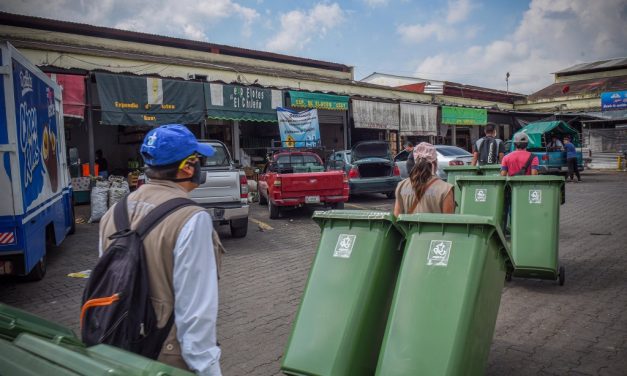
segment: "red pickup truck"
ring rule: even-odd
[[[259,201],[261,205],[268,205],[270,219],[278,219],[282,207],[300,207],[306,205],[328,205],[335,209],[343,209],[345,203],[349,197],[349,190],[348,179],[344,171],[326,171],[320,157],[315,152],[297,151],[282,151],[273,155],[259,178],[258,185]]]

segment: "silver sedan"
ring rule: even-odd
[[[465,150],[456,146],[448,145],[434,145],[436,149],[438,161],[438,167],[436,173],[441,179],[446,180],[447,176],[443,169],[448,166],[463,165],[470,165],[472,158],[472,154]],[[409,154],[407,151],[403,150],[395,156],[395,161],[400,170],[401,178],[406,178],[409,174],[406,165],[407,158]]]

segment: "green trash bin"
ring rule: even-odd
[[[502,226],[504,217],[505,191],[507,184],[507,178],[502,176],[461,176],[457,178],[457,184],[462,192],[461,196],[460,213],[486,216],[494,218],[495,225]]]
[[[501,165],[499,164],[488,164],[480,166],[479,167],[480,173],[483,175],[489,176],[494,175],[500,175],[501,169]]]
[[[519,277],[558,280],[561,286],[565,283],[565,269],[559,266],[558,254],[559,240],[560,207],[564,182],[564,178],[559,176],[542,175],[509,177],[508,181],[511,188],[511,247],[512,255],[516,268],[512,276]]]
[[[500,230],[489,217],[465,215],[417,214],[400,216],[396,224],[405,235],[404,254],[389,316],[376,374],[381,376],[408,375],[484,375],[507,269],[510,268],[508,250]]]
[[[477,166],[465,165],[459,166],[450,166],[443,169],[446,174],[447,172],[447,182],[453,185],[454,189],[455,208],[455,213],[460,213],[461,193],[460,189],[456,183],[458,177],[463,176],[475,176],[480,174],[480,170]]]
[[[52,340],[58,343],[63,343],[76,346],[84,347],[84,345],[73,331],[63,326],[41,318],[28,312],[22,310],[2,303],[0,303],[0,338],[10,341],[14,340],[20,333],[30,333],[40,337]]]
[[[324,212],[316,211],[313,218],[322,228],[321,238],[280,368],[284,373],[292,375],[365,375],[374,373],[390,304],[402,255],[400,247],[402,237],[393,224],[393,217],[391,213],[353,210],[334,210]]]

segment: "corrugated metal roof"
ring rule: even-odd
[[[553,74],[562,75],[567,75],[577,73],[582,73],[595,71],[608,70],[613,70],[627,67],[627,57],[620,57],[622,58],[617,58],[592,62],[584,63],[577,64],[568,68],[555,72]]]
[[[532,101],[540,99],[581,95],[588,94],[599,95],[603,92],[614,91],[618,91],[627,89],[627,76],[618,76],[615,77],[592,79],[560,83],[555,83],[532,94],[528,98],[528,100]]]

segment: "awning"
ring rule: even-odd
[[[401,125],[401,135],[426,136],[437,136],[437,106],[409,103],[400,103]]]
[[[203,120],[206,113],[202,83],[147,77],[129,76],[95,72],[98,93],[102,111],[101,123],[108,125],[154,125],[152,126],[174,123],[189,124],[198,123]]]
[[[62,91],[63,109],[64,117],[68,117],[77,118],[83,120],[85,116],[85,108],[86,104],[85,97],[85,76],[81,75],[60,74],[48,73],[48,74],[52,79],[54,81],[62,87]]]
[[[352,100],[352,109],[355,126],[355,128],[385,129],[394,130],[399,130],[399,105],[395,103],[386,103],[370,101]]]
[[[442,124],[463,125],[485,125],[487,122],[487,109],[481,109],[458,107],[442,106]]]
[[[344,111],[348,110],[348,103],[349,97],[347,96],[317,93],[294,91],[289,91],[291,107],[307,108],[312,109],[340,110]]]
[[[207,107],[207,117],[214,119],[245,121],[274,122],[278,122],[276,108],[283,106],[282,94],[280,90],[240,85],[233,85],[214,83],[204,83],[206,108]]]

